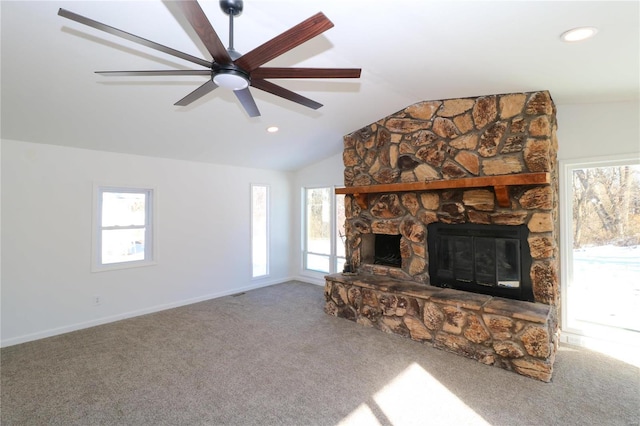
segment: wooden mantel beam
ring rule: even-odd
[[[486,187],[493,187],[495,192],[498,203],[501,207],[509,207],[509,201],[508,186],[527,185],[551,184],[550,172],[540,172],[538,173],[529,173],[495,176],[488,176],[457,179],[402,183],[347,187],[334,189],[336,194],[352,194],[361,208],[367,208],[367,194],[418,191],[424,191],[444,189],[475,188]]]

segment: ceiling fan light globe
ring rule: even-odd
[[[242,76],[228,73],[218,74],[213,77],[213,82],[217,85],[234,91],[239,90],[246,89],[249,85],[249,81]]]

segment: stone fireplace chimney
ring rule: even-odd
[[[559,294],[558,172],[555,106],[547,91],[419,102],[344,137],[344,187],[335,191],[345,195],[347,261],[351,272],[326,276],[326,313],[408,337],[537,379],[550,382],[557,343]],[[509,293],[497,287],[518,285],[519,280],[495,280],[494,290],[483,292],[483,282],[468,291],[432,280],[428,236],[429,225],[434,223],[479,228],[494,226],[523,228],[526,234],[523,240],[521,250],[527,257],[522,275],[529,284],[533,297],[531,301],[509,299]],[[388,244],[397,244],[400,258],[393,262],[378,261],[375,252],[378,245],[393,254],[395,249]]]

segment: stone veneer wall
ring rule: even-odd
[[[498,207],[493,188],[477,188],[369,194],[367,208],[362,209],[350,194],[345,197],[346,258],[358,275],[380,276],[429,285],[427,237],[427,224],[435,222],[516,225],[526,224],[531,232],[528,239],[532,257],[531,276],[535,302],[551,306],[548,319],[549,343],[555,348],[559,299],[559,253],[558,176],[555,106],[548,91],[540,91],[437,101],[419,102],[344,137],[344,181],[346,187],[538,172],[549,172],[551,177],[551,185],[517,186],[509,188],[510,207]],[[401,235],[400,245],[402,260],[401,268],[366,264],[363,254],[371,249],[363,246],[371,239],[364,236],[371,233]],[[328,313],[341,316],[339,311],[330,306],[330,297],[326,309]],[[522,350],[509,352],[514,356],[526,351],[521,342],[515,344]],[[494,347],[497,340],[492,338],[479,344]],[[554,348],[544,362],[553,362]],[[489,325],[481,322],[486,331]]]

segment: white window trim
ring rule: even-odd
[[[572,174],[574,169],[601,167],[611,167],[627,165],[640,165],[640,159],[635,153],[621,155],[585,158],[581,159],[559,160],[560,183],[559,188],[560,207],[559,212],[561,230],[560,228],[561,278],[561,341],[598,350],[604,349],[602,336],[593,335],[583,330],[570,327],[568,315],[568,286],[573,280],[573,222],[573,185]],[[609,331],[621,336],[620,340],[627,338],[631,341],[637,339],[636,333],[614,328]]]
[[[339,272],[335,270],[337,261],[337,244],[340,244],[336,236],[337,232],[337,220],[335,198],[336,196],[335,191],[336,185],[318,185],[316,186],[303,186],[301,189],[301,205],[300,209],[301,213],[301,263],[301,275],[305,276],[320,277],[324,277],[327,272],[307,268],[307,254],[327,257],[329,260],[329,274]],[[308,251],[307,246],[308,242],[306,233],[307,229],[307,190],[329,188],[330,192],[329,202],[329,206],[331,214],[330,224],[331,246],[331,254],[316,253]]]
[[[157,236],[158,222],[158,211],[157,207],[158,193],[157,189],[153,186],[141,185],[118,185],[94,183],[93,194],[92,225],[91,272],[99,272],[126,269],[156,265],[158,261],[158,240]],[[102,229],[101,216],[102,200],[101,193],[104,192],[129,192],[136,193],[147,192],[150,198],[148,201],[150,209],[149,217],[147,217],[147,238],[151,238],[151,244],[145,246],[145,250],[148,250],[149,258],[144,260],[105,264],[101,264],[101,247]]]
[[[270,200],[270,185],[266,184],[251,184],[250,202],[251,202],[250,220],[251,254],[251,265],[250,263],[252,280],[262,279],[270,276]],[[253,237],[254,233],[253,226],[253,213],[254,209],[253,198],[253,187],[264,187],[266,190],[266,274],[253,276]]]

